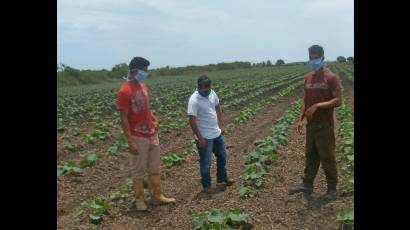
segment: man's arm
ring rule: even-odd
[[[303,100],[302,102],[299,118],[299,122],[302,122],[305,116],[304,113],[305,115],[305,104]]]
[[[131,131],[130,126],[128,120],[128,110],[120,110],[120,113],[121,125],[123,129],[125,137],[128,139],[126,140],[130,140],[131,136]]]
[[[306,95],[304,95],[304,99],[302,101],[301,109],[298,122],[297,123],[297,131],[301,134],[302,134],[302,130],[303,122],[305,115],[305,99]]]
[[[191,127],[191,128],[194,133],[198,138],[200,145],[201,148],[205,147],[206,143],[205,139],[202,136],[197,125],[196,118],[195,116],[189,115],[189,123]]]
[[[342,99],[341,90],[342,89],[338,88],[332,91],[332,95],[334,98],[328,101],[319,103],[316,104],[319,109],[325,109],[338,107],[341,105]]]
[[[223,132],[225,132],[225,128],[223,116],[222,110],[220,104],[216,105],[218,106],[215,106],[216,111],[218,120],[219,126]]]
[[[156,129],[158,130],[158,119],[157,118],[152,111],[150,111],[152,120],[154,123]]]
[[[131,129],[128,120],[128,110],[120,110],[120,115],[121,123],[122,129],[123,127],[124,134],[127,140],[130,152],[133,154],[138,154],[138,147],[135,141],[132,141]]]
[[[309,108],[306,110],[305,115],[310,118],[317,109],[328,109],[337,107],[341,105],[342,100],[340,83],[339,82],[336,78],[332,84],[333,86],[332,94],[333,98],[331,100],[323,102],[317,103],[313,105]]]

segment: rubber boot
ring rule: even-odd
[[[145,211],[148,209],[144,199],[144,186],[143,179],[134,179],[133,182],[133,187],[135,199],[135,209],[138,211]]]
[[[168,198],[163,195],[161,191],[160,182],[160,175],[151,175],[149,178],[149,187],[151,196],[151,200],[154,205],[158,205],[174,203],[177,201],[173,198]]]
[[[313,185],[311,184],[306,183],[302,183],[302,184],[295,186],[291,187],[289,190],[289,194],[292,195],[292,194],[304,192],[305,194],[310,195],[313,193]]]

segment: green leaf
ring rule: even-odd
[[[248,219],[248,215],[246,214],[238,213],[240,214],[231,213],[230,212],[229,217],[233,222],[247,222]]]
[[[242,187],[239,191],[239,195],[242,199],[243,198],[247,195],[248,195],[250,190],[249,189],[249,188],[245,186],[246,187]]]
[[[218,210],[214,210],[216,211],[212,211],[208,216],[208,219],[210,222],[222,224],[223,223],[225,218],[224,217],[223,213]]]
[[[93,220],[97,221],[102,219],[103,215],[103,214],[99,212],[95,212],[90,214],[89,215],[90,219]]]
[[[345,208],[341,210],[337,218],[337,220],[342,221],[353,221],[354,219],[354,209],[352,208]]]
[[[107,154],[110,155],[115,155],[119,149],[120,148],[116,145],[112,145],[114,146],[109,147],[107,151]]]
[[[59,176],[63,175],[65,171],[61,166],[57,165],[57,176]]]
[[[257,187],[261,187],[263,183],[263,180],[259,179],[255,179],[254,181],[254,185]]]

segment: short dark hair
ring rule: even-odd
[[[129,66],[129,70],[138,69],[144,69],[150,65],[150,63],[147,59],[140,57],[135,57],[130,61]]]
[[[204,75],[201,75],[198,79],[197,84],[198,82],[198,87],[204,85],[211,85],[211,81],[208,76]]]
[[[321,58],[322,57],[324,56],[324,50],[322,46],[317,45],[313,45],[308,49],[309,51],[309,59],[311,56],[311,54],[319,54]]]

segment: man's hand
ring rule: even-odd
[[[129,149],[131,154],[136,155],[138,155],[138,147],[137,143],[133,140],[132,141],[132,137],[128,138],[128,143]]]
[[[223,135],[224,134],[226,133],[226,129],[224,125],[223,124],[220,128]]]
[[[155,119],[153,119],[153,121],[156,131],[158,129],[158,125],[159,125],[157,120]]]
[[[199,144],[200,148],[205,148],[206,146],[206,140],[205,139],[201,137],[200,139],[199,137]]]
[[[158,128],[158,121],[155,115],[152,114],[152,122],[153,122],[156,129]]]
[[[297,130],[299,134],[302,134],[303,123],[303,119],[302,121],[298,121],[297,124]]]
[[[305,114],[307,118],[311,119],[313,115],[316,111],[318,108],[317,104],[315,104],[313,105],[306,110]]]

